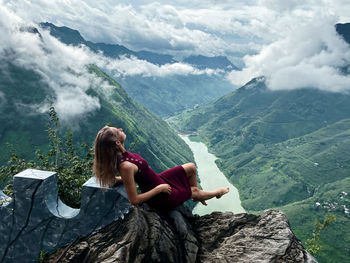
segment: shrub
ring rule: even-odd
[[[64,138],[60,134],[60,125],[58,116],[53,106],[51,106],[49,110],[49,121],[47,125],[48,139],[49,140],[48,145],[49,147],[47,153],[43,153],[38,148],[35,152],[35,160],[26,161],[18,156],[13,146],[8,144],[11,155],[10,159],[7,164],[0,167],[0,179],[3,181],[8,182],[4,189],[4,193],[12,197],[12,177],[16,174],[26,169],[30,168],[57,172],[58,176],[58,180],[59,196],[63,202],[72,207],[77,208],[80,206],[81,196],[81,189],[84,182],[92,176],[93,154],[93,148],[84,143],[81,144],[81,148],[79,152],[74,148],[72,139],[73,135],[70,130],[66,130]]]

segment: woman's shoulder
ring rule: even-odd
[[[138,169],[138,168],[134,163],[127,161],[123,161],[125,162],[120,163],[119,167],[119,171],[122,173],[132,171],[132,172],[136,172]]]
[[[120,163],[119,168],[122,169],[128,169],[135,166],[134,165],[133,163],[128,161],[123,161],[125,162]]]

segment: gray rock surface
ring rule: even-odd
[[[198,249],[198,243],[188,222],[193,216],[189,210],[185,211],[185,207],[170,213],[159,213],[145,204],[134,208],[124,219],[115,221],[97,233],[74,244],[59,250],[45,262],[134,262],[195,262]]]
[[[169,213],[164,213],[154,210],[145,204],[133,208],[125,218],[114,222],[97,233],[59,250],[48,258],[46,262],[185,262],[298,262],[312,263],[317,262],[303,247],[291,230],[287,217],[279,210],[267,210],[259,216],[245,213],[239,214],[216,212],[201,217],[192,215],[183,205]]]
[[[195,230],[198,241],[201,244],[198,255],[198,262],[238,262],[300,262],[317,262],[303,247],[300,242],[290,229],[288,218],[280,210],[267,210],[259,216],[245,213],[239,214],[233,214],[229,212],[223,213],[215,212],[209,215],[203,216],[194,221],[193,227]]]
[[[125,190],[123,186],[108,189],[99,187],[96,183],[94,178],[90,178],[82,187],[82,197],[80,209],[74,209],[63,204],[59,198],[58,193],[57,182],[58,178],[56,173],[31,169],[28,169],[14,176],[13,184],[14,190],[14,195],[13,199],[9,198],[2,192],[0,192],[0,263],[22,263],[37,262],[40,252],[52,252],[61,247],[68,244],[81,237],[86,236],[98,230],[119,218],[123,218],[129,211],[131,206],[126,196]]]

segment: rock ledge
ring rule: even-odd
[[[144,204],[133,208],[129,214],[123,219],[117,220],[96,233],[59,250],[44,261],[47,262],[209,262],[303,262],[312,263],[317,262],[304,248],[299,240],[290,229],[288,218],[280,210],[266,210],[261,215],[245,214],[235,214],[228,212],[215,212],[209,215],[202,216],[194,215],[184,205],[168,213],[157,211]]]

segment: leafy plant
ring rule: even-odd
[[[315,224],[315,228],[312,235],[312,238],[309,239],[305,241],[306,248],[311,254],[315,256],[318,255],[318,254],[322,248],[322,246],[320,240],[321,231],[327,227],[334,221],[336,220],[336,216],[335,215],[327,214],[326,213],[323,223],[320,223],[316,218]]]
[[[9,196],[12,196],[13,192],[13,187],[11,179],[13,175],[14,175],[26,169],[31,168],[37,168],[36,162],[30,161],[27,162],[19,157],[11,144],[7,143],[7,146],[11,154],[11,156],[7,164],[0,167],[0,177],[1,181],[3,181],[7,183],[3,190],[4,193]]]
[[[72,132],[67,129],[65,137],[61,136],[59,119],[53,106],[51,106],[49,110],[49,122],[47,126],[49,145],[48,153],[43,153],[38,149],[36,152],[36,160],[25,161],[19,157],[12,146],[13,145],[7,144],[11,152],[11,157],[7,164],[1,167],[0,168],[0,175],[2,180],[9,182],[4,189],[4,193],[11,197],[12,193],[12,185],[10,181],[12,176],[26,169],[31,168],[58,172],[58,181],[59,195],[63,202],[72,207],[80,207],[81,192],[81,188],[84,182],[90,177],[93,163],[93,148],[82,142],[80,152],[73,147]]]
[[[39,255],[38,262],[39,263],[40,263],[44,262],[46,255],[47,254],[43,251],[41,251]]]

